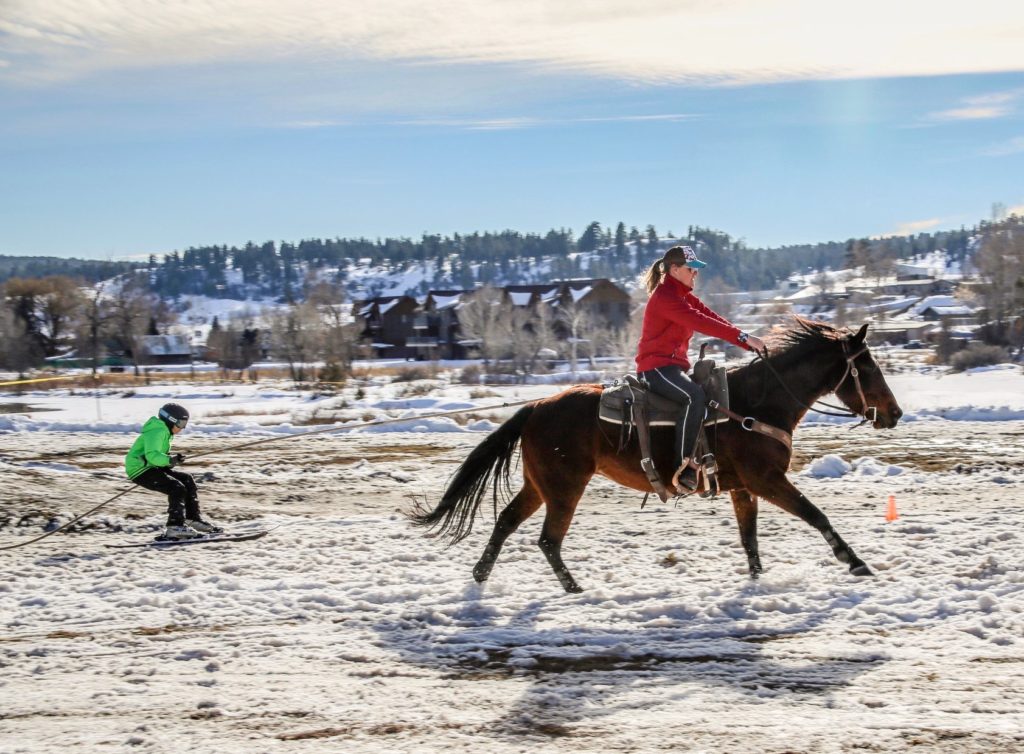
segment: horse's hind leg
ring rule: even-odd
[[[572,520],[576,506],[584,491],[588,478],[582,484],[578,484],[575,489],[569,488],[566,480],[562,480],[562,489],[549,494],[547,487],[543,490],[546,506],[546,513],[541,535],[538,544],[566,592],[575,593],[584,591],[577,583],[561,557],[561,547]]]
[[[543,502],[536,488],[529,479],[525,479],[522,488],[498,516],[494,529],[481,557],[473,569],[474,579],[479,583],[486,581],[507,538],[528,518],[538,509]]]
[[[733,489],[731,495],[735,514],[739,530],[741,544],[747,556],[750,577],[756,579],[763,570],[759,556],[757,532],[757,499],[744,489]]]
[[[782,472],[754,481],[747,486],[750,491],[761,496],[808,523],[820,532],[833,551],[838,560],[848,565],[851,573],[858,576],[873,575],[868,566],[856,555],[852,549],[833,528],[824,513],[815,506],[797,489],[789,481]]]

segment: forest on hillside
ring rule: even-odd
[[[974,276],[965,292],[981,308],[976,335],[1001,349],[1008,344],[1020,349],[1024,338],[1024,218],[1014,216],[998,223],[983,223],[974,231],[890,239],[865,239],[776,250],[750,250],[721,233],[692,226],[682,239],[651,236],[618,241],[603,231],[574,239],[563,233],[557,254],[553,238],[531,238],[533,257],[514,257],[529,245],[516,233],[474,235],[471,240],[437,238],[428,243],[395,244],[406,255],[400,263],[389,257],[340,257],[345,242],[308,242],[282,250],[272,244],[234,251],[224,248],[194,249],[135,267],[134,273],[90,287],[70,276],[14,277],[0,283],[0,368],[22,372],[68,354],[95,367],[107,356],[133,360],[137,370],[144,337],[171,333],[180,312],[171,298],[182,292],[236,293],[282,291],[280,305],[264,308],[260,334],[251,322],[229,322],[212,328],[207,344],[213,359],[229,370],[251,357],[257,338],[267,336],[270,349],[294,368],[308,361],[323,361],[341,379],[364,343],[350,317],[352,296],[341,288],[354,263],[390,270],[415,263],[435,261],[448,273],[470,271],[478,282],[482,271],[511,281],[517,273],[569,278],[585,257],[589,273],[615,278],[617,271],[628,271],[632,279],[670,244],[683,241],[696,245],[719,282],[702,279],[701,292],[713,295],[729,287],[764,288],[793,271],[855,265],[869,276],[885,277],[894,270],[893,261],[941,248],[956,261],[969,261]],[[484,345],[478,346],[485,360],[499,358],[507,350],[515,356],[508,362],[520,374],[532,369],[541,352],[560,343],[547,307],[518,309],[485,284],[460,308],[459,325],[470,341],[495,345],[489,355]],[[636,317],[616,329],[595,320],[588,325],[572,322],[573,342],[591,342],[591,355],[626,353],[636,341]],[[348,252],[368,251],[376,245],[348,247]],[[564,306],[559,315],[569,317],[575,310]],[[222,281],[221,288],[207,289],[211,281]]]
[[[357,266],[378,268],[382,275],[396,273],[415,265],[429,265],[434,275],[407,293],[422,294],[428,289],[469,289],[484,284],[504,285],[583,277],[602,277],[629,284],[673,243],[688,243],[697,247],[699,255],[709,263],[706,279],[718,279],[722,288],[740,290],[770,289],[793,273],[858,265],[880,269],[892,261],[943,249],[960,262],[968,254],[972,229],[885,239],[861,239],[765,249],[753,249],[722,232],[691,225],[684,236],[660,235],[652,225],[642,232],[621,223],[613,230],[593,221],[578,239],[568,229],[552,230],[543,235],[508,230],[452,236],[425,235],[419,239],[309,239],[294,243],[249,243],[242,247],[215,246],[193,247],[149,260],[153,288],[168,297],[188,293],[237,298],[276,297],[285,300],[301,299],[311,280],[310,271],[325,272],[328,280],[345,286]],[[361,295],[373,295],[373,289],[360,291]]]
[[[716,279],[722,290],[761,290],[775,287],[792,273],[863,265],[868,271],[880,272],[895,259],[912,257],[940,249],[962,262],[977,228],[881,239],[857,239],[771,248],[753,248],[723,232],[691,225],[685,234],[661,233],[650,224],[643,231],[620,222],[613,228],[592,221],[577,239],[570,229],[553,229],[542,235],[509,230],[444,236],[424,234],[421,238],[350,239],[342,238],[189,247],[136,264],[41,257],[0,257],[0,283],[8,279],[61,275],[94,282],[136,267],[148,270],[150,290],[167,299],[190,293],[234,299],[271,298],[283,301],[302,300],[311,285],[324,280],[348,288],[352,295],[367,296],[378,294],[385,284],[362,276],[357,286],[352,273],[359,268],[373,268],[381,279],[418,265],[431,271],[416,287],[405,292],[419,295],[430,289],[469,289],[486,284],[505,285],[584,277],[607,278],[628,285],[670,246],[676,243],[692,244],[709,264],[704,280]]]
[[[10,256],[0,255],[0,283],[13,278],[31,279],[57,275],[75,278],[93,283],[116,276],[137,267],[134,263],[37,256]]]

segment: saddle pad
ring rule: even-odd
[[[674,426],[681,411],[679,404],[645,390],[634,378],[627,376],[626,381],[604,389],[600,400],[599,417],[603,420],[619,424],[633,421],[628,405],[646,400],[648,404],[649,422],[650,426]]]
[[[629,409],[630,404],[646,401],[648,406],[649,422],[650,426],[674,426],[683,412],[680,405],[649,390],[635,376],[627,375],[620,381],[603,391],[600,402],[599,415],[600,419],[619,424],[632,421],[631,413]],[[703,386],[709,400],[715,400],[724,407],[728,408],[728,387],[725,368],[714,368],[714,362],[710,362],[710,368],[704,373],[708,375]],[[724,414],[712,411],[704,424],[710,424],[729,420]]]

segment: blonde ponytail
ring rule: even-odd
[[[653,293],[656,288],[660,283],[665,273],[665,266],[663,258],[655,261],[644,275],[644,282],[649,295]]]

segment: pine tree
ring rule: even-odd
[[[624,259],[626,252],[626,241],[627,237],[624,223],[620,221],[615,230],[614,241],[616,252],[617,259]]]
[[[648,225],[646,229],[646,235],[648,247],[648,251],[652,253],[660,250],[660,247],[657,232],[654,225]]]
[[[578,247],[580,251],[586,252],[595,251],[598,247],[602,239],[603,233],[599,222],[595,221],[589,224],[581,236],[578,242]]]

